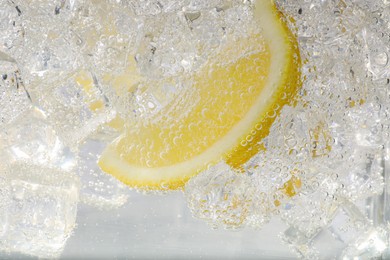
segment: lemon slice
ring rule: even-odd
[[[123,134],[105,149],[99,161],[100,168],[133,188],[149,190],[179,189],[192,177],[210,165],[218,162],[222,159],[234,168],[238,169],[263,147],[260,142],[269,132],[270,127],[284,105],[291,102],[300,85],[300,75],[299,70],[300,58],[296,40],[284,22],[282,15],[271,0],[258,0],[255,6],[255,18],[261,32],[232,42],[224,47],[191,77],[191,87],[187,97],[182,100],[185,104],[168,106],[166,112],[172,120],[162,117],[156,121],[140,123],[133,127],[127,127]]]

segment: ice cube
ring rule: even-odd
[[[242,174],[238,174],[226,164],[221,163],[201,173],[189,181],[185,187],[185,192],[188,205],[195,217],[202,219],[215,228],[221,227],[229,229],[236,229],[242,227],[246,222],[251,206],[254,191],[251,187],[249,176]]]
[[[18,15],[19,17],[18,10],[14,5],[13,7],[10,1],[0,1],[0,29],[2,33],[0,35],[0,50],[6,49],[10,49],[16,46],[21,45],[23,38],[23,33],[22,24],[19,22]]]
[[[77,46],[79,55],[78,59],[82,60],[86,64],[89,69],[93,69],[99,79],[112,76],[112,74],[120,74],[127,67],[128,63],[134,61],[134,50],[140,37],[139,33],[142,28],[142,18],[135,17],[130,8],[126,7],[125,3],[121,4],[113,3],[118,1],[80,1],[75,9],[72,20],[69,26],[70,32],[73,36],[73,40]]]
[[[305,179],[303,180],[304,186],[300,192],[290,200],[281,205],[280,211],[282,220],[306,235],[308,237],[314,236],[331,222],[339,206],[340,202],[335,195],[339,185],[325,174],[318,172],[314,177]]]
[[[334,239],[339,241],[345,245],[345,246],[352,242],[358,236],[362,233],[364,233],[367,229],[371,227],[371,223],[367,217],[363,214],[364,206],[365,208],[364,202],[357,203],[353,203],[348,200],[343,201],[341,208],[343,209],[338,212],[333,220],[330,224],[328,228]]]
[[[289,227],[281,236],[282,241],[288,245],[292,251],[296,253],[300,258],[305,259],[318,259],[319,257],[319,253],[317,249],[312,245],[312,240],[313,240],[315,236],[314,235],[310,236],[308,236],[304,233],[293,227]]]
[[[67,239],[72,233],[75,223],[79,191],[79,182],[77,178],[65,172],[51,168],[31,164],[23,162],[18,162],[9,165],[9,167],[0,171],[0,218],[1,222],[0,229],[0,250],[8,252],[19,252],[25,254],[46,258],[58,257],[63,249]]]
[[[183,14],[179,13],[174,15],[160,15],[160,19],[151,18],[145,19],[142,25],[140,33],[143,36],[137,45],[135,56],[140,73],[148,78],[158,79],[162,77],[176,76],[186,72],[190,72],[195,64],[197,55],[196,42],[193,34],[188,26]],[[181,36],[180,39],[173,36],[180,32]]]
[[[366,232],[361,234],[342,252],[342,259],[348,260],[351,259],[386,259],[381,257],[384,252],[388,249],[389,245],[388,236],[389,238],[389,233],[388,228],[380,226],[372,228]]]
[[[28,3],[24,1],[8,1],[9,5],[17,11],[17,15],[13,21],[16,25],[21,25],[21,32],[23,41],[18,45],[14,46],[10,51],[17,61],[26,77],[25,82],[36,82],[49,77],[60,77],[73,69],[79,64],[80,57],[77,53],[77,45],[74,39],[74,36],[69,28],[73,8],[72,1],[37,1],[33,0]]]
[[[115,115],[115,111],[111,108],[108,100],[94,75],[85,71],[80,71],[63,82],[58,82],[53,86],[42,84],[39,91],[35,91],[32,94],[38,105],[44,110],[47,115],[47,119],[54,128],[61,140],[69,147],[74,148],[89,135],[97,129],[100,125],[110,121]]]
[[[8,156],[8,162],[19,160],[24,160],[33,162],[34,164],[49,165],[56,166],[60,168],[70,170],[74,164],[74,160],[72,163],[72,157],[67,154],[67,150],[59,139],[53,128],[49,125],[44,112],[37,108],[34,107],[21,114],[9,124],[6,124],[0,131],[0,144],[2,148],[2,152]]]
[[[373,153],[364,149],[355,148],[349,162],[345,159],[344,165],[335,169],[335,172],[339,172],[338,182],[343,188],[339,190],[338,194],[353,201],[364,198],[367,198],[374,195],[379,195],[383,193],[384,179],[382,175],[384,169],[382,165],[383,162],[381,153]]]
[[[296,161],[294,157],[284,157],[282,149],[277,150],[273,150],[274,143],[284,140],[280,140],[272,143],[266,140],[269,150],[266,152],[261,152],[251,158],[244,166],[247,175],[250,177],[251,189],[254,189],[254,194],[252,198],[252,204],[249,213],[247,225],[257,227],[261,226],[269,220],[269,218],[280,212],[280,207],[286,205],[286,208],[289,209],[291,198],[295,196],[301,192],[301,184],[303,176],[303,169],[301,164]]]
[[[77,156],[78,163],[77,164],[76,171],[81,181],[80,200],[84,203],[94,206],[101,209],[107,209],[118,208],[126,203],[128,196],[128,191],[127,187],[114,177],[102,171],[97,164],[100,155],[106,146],[108,142],[112,141],[116,133],[109,130],[105,129],[90,137],[83,142],[79,148],[79,152]]]
[[[348,126],[344,126],[349,128],[348,130],[355,134],[354,138],[356,145],[360,146],[371,147],[380,146],[383,142],[381,134],[382,127],[381,116],[382,111],[383,107],[378,101],[374,102],[366,103],[360,106],[350,110],[347,115],[348,115]]]
[[[15,61],[12,57],[5,53],[0,51],[0,104],[1,102],[0,111],[0,126],[9,123],[18,116],[22,113],[30,108],[32,104],[30,98],[29,94],[26,89],[21,76],[21,73]]]
[[[247,6],[242,4],[222,3],[224,1],[200,1],[187,5],[177,2],[175,4],[183,10],[167,14],[158,10],[158,20],[155,16],[146,17],[140,22],[139,39],[135,56],[139,70],[145,77],[159,80],[162,77],[169,77],[196,72],[198,68],[208,61],[212,60],[214,55],[221,53],[220,45],[224,47],[223,51],[229,51],[224,44],[235,41],[239,38],[243,38],[255,33],[257,28],[252,21],[252,10]],[[227,54],[232,60],[238,55],[243,55],[244,52],[248,53],[254,50],[249,50],[251,43],[236,47],[242,51],[237,53],[235,47]],[[147,8],[145,4],[160,7],[165,5],[160,1],[144,1],[147,3],[139,2],[133,5],[138,5],[151,12],[151,8]],[[179,33],[181,37],[175,37]],[[136,8],[136,13],[139,8]]]

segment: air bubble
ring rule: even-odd
[[[275,118],[276,116],[276,111],[271,111],[273,112],[267,112],[267,117],[270,118]]]
[[[380,52],[382,53],[378,53],[375,57],[374,60],[377,65],[385,67],[383,66],[386,66],[388,64],[388,60],[389,58],[387,53],[385,52]]]

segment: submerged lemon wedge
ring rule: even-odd
[[[260,28],[259,33],[227,43],[197,71],[191,77],[191,89],[181,105],[168,105],[170,118],[175,120],[168,120],[163,116],[156,120],[139,124],[135,127],[126,127],[122,135],[106,148],[98,163],[102,170],[114,176],[126,184],[139,189],[156,190],[176,189],[181,187],[192,177],[212,164],[223,160],[232,167],[240,170],[240,167],[263,148],[261,141],[269,132],[270,127],[284,105],[291,103],[300,85],[300,75],[299,71],[300,59],[296,40],[284,22],[282,15],[271,0],[258,0],[255,6],[255,21]]]

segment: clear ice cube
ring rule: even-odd
[[[319,257],[319,253],[317,249],[313,247],[312,242],[315,236],[308,236],[304,233],[293,227],[289,227],[281,236],[282,241],[288,245],[292,251],[296,253],[300,258],[305,259],[318,259]]]
[[[58,82],[53,86],[42,84],[39,89],[41,91],[33,91],[32,96],[37,104],[47,115],[47,120],[53,127],[62,141],[69,147],[74,148],[89,135],[96,131],[99,126],[112,120],[115,116],[115,111],[111,108],[110,104],[95,76],[85,71],[80,71],[63,82]]]
[[[280,212],[281,210],[281,216],[284,221],[309,237],[312,237],[328,225],[332,220],[336,212],[339,207],[340,201],[335,195],[339,185],[333,180],[319,171],[314,177],[303,180],[304,186],[300,192],[290,200],[281,205]]]
[[[386,259],[381,257],[384,252],[388,249],[389,245],[389,239],[388,241],[389,234],[388,229],[384,227],[379,226],[372,228],[366,232],[362,232],[342,253],[341,258],[346,260],[359,259]]]
[[[38,84],[42,80],[47,80],[51,78],[66,78],[66,74],[73,70],[80,61],[80,57],[77,53],[77,46],[71,30],[67,30],[69,27],[73,9],[72,1],[39,1],[33,0],[28,2],[22,1],[6,1],[9,7],[7,7],[15,10],[17,14],[10,21],[18,27],[20,27],[20,32],[22,40],[9,49],[10,53],[18,62],[24,74],[26,82]]]
[[[345,246],[352,242],[360,233],[364,232],[371,227],[371,223],[367,217],[364,213],[364,209],[365,203],[361,201],[358,203],[354,203],[344,200],[341,206],[341,209],[334,218],[330,224],[328,228],[335,240],[342,242]]]
[[[67,153],[67,148],[62,144],[53,128],[48,123],[45,113],[36,107],[34,107],[22,113],[9,124],[5,125],[1,131],[0,129],[0,143],[2,147],[2,153],[7,156],[8,163],[20,160],[30,161],[36,164],[45,165],[49,165],[61,168],[65,170],[69,170],[75,165],[71,153]]]
[[[202,219],[215,228],[221,227],[229,229],[234,229],[242,227],[246,222],[251,206],[254,190],[250,188],[250,178],[244,174],[238,174],[227,165],[223,163],[221,163],[201,173],[197,176],[191,179],[185,186],[185,193],[188,205],[195,217]]]
[[[72,233],[75,224],[79,191],[79,182],[77,178],[66,172],[43,166],[39,166],[23,162],[12,163],[8,168],[0,170],[0,218],[1,222],[0,229],[0,250],[8,252],[19,252],[25,254],[46,258],[58,257],[63,249],[67,239]]]

